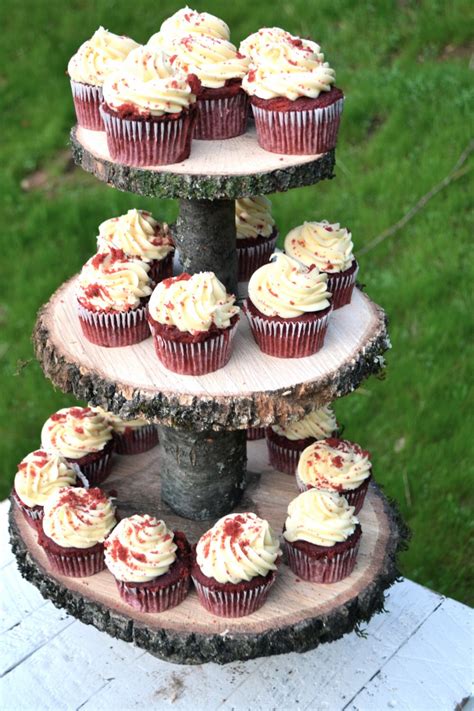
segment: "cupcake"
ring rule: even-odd
[[[369,453],[356,444],[342,439],[328,438],[316,442],[309,446],[302,452],[297,466],[296,477],[298,488],[302,491],[312,488],[337,492],[343,495],[358,514],[362,508],[372,473]]]
[[[13,498],[29,524],[34,526],[43,518],[43,508],[46,501],[57,489],[75,485],[79,483],[84,486],[85,480],[77,467],[58,455],[40,449],[30,453],[20,462],[14,481]]]
[[[121,597],[130,606],[142,612],[162,612],[181,603],[187,595],[190,584],[190,547],[183,533],[170,531],[163,521],[148,515],[134,515],[120,521],[105,542],[105,564],[114,577]]]
[[[278,234],[271,212],[271,203],[269,199],[263,196],[256,196],[235,200],[235,212],[238,265],[238,281],[248,281],[253,273],[257,269],[268,262],[274,250]]]
[[[188,7],[179,10],[162,23],[160,30],[149,39],[147,46],[156,51],[157,50],[163,51],[169,55],[173,55],[173,46],[176,41],[187,35],[203,35],[219,39],[230,40],[230,33],[228,25],[221,19],[211,14],[204,12],[200,13]]]
[[[121,347],[135,344],[149,337],[149,331],[146,319],[146,308],[153,284],[149,278],[150,265],[139,259],[128,258],[121,249],[110,248],[110,251],[98,253],[88,260],[82,269],[78,279],[77,297],[78,315],[83,334],[87,340],[96,345],[106,347]]]
[[[161,224],[152,217],[151,213],[143,210],[131,209],[126,214],[106,220],[100,224],[97,242],[98,252],[106,252],[113,248],[121,250],[127,257],[139,259],[150,266],[149,277],[155,283],[172,276],[173,270],[174,242],[169,227],[165,222]]]
[[[266,437],[270,461],[273,467],[290,475],[295,475],[300,455],[303,450],[314,442],[318,440],[336,436],[338,427],[335,414],[329,405],[312,411],[302,419],[284,426],[273,425],[267,428]]]
[[[253,273],[248,285],[248,296],[244,307],[254,337],[260,349],[266,354],[282,358],[297,358],[312,355],[322,348],[332,308],[330,301],[331,296],[327,289],[327,275],[319,273],[317,268],[309,269],[294,259],[281,253],[277,253],[271,262],[261,267]]]
[[[71,464],[76,464],[89,483],[93,486],[103,481],[108,475],[110,471],[113,442],[112,429],[106,419],[88,407],[73,407],[61,409],[54,414],[44,423],[41,433],[42,448],[50,453],[59,455]]]
[[[345,498],[337,493],[312,489],[302,493],[290,502],[283,534],[289,567],[301,579],[316,583],[334,583],[338,582],[351,574],[355,566],[362,530],[358,520],[354,513],[354,507],[349,505]]]
[[[114,438],[114,450],[117,454],[124,455],[132,455],[145,452],[155,447],[158,443],[158,430],[156,425],[149,423],[145,418],[137,418],[130,420],[125,420],[100,407],[91,408],[106,419],[112,430]]]
[[[84,577],[96,574],[104,569],[104,541],[116,524],[115,509],[111,501],[102,490],[95,488],[88,489],[67,487],[58,489],[49,497],[44,506],[44,515],[38,537],[38,542],[44,550],[51,566],[59,574],[74,577]]]
[[[177,373],[189,375],[203,375],[224,367],[230,358],[232,341],[236,331],[240,309],[235,304],[235,296],[227,293],[225,287],[217,278],[213,272],[202,272],[192,275],[185,273],[173,278],[162,281],[155,289],[150,299],[148,318],[157,356],[166,368]]]
[[[289,155],[323,153],[335,147],[344,98],[342,91],[334,86],[335,76],[334,70],[328,65],[317,43],[295,37],[276,28],[278,32],[265,28],[255,38],[251,37],[241,45],[241,51],[249,53],[251,60],[251,69],[243,79],[242,87],[250,96],[256,126],[258,143],[266,150]]]
[[[247,441],[254,441],[264,439],[266,433],[267,427],[252,427],[247,429],[246,434]]]
[[[108,149],[113,160],[133,166],[152,166],[178,163],[189,157],[196,115],[195,90],[199,84],[196,78],[177,71],[163,53],[152,51],[146,47],[139,47],[130,53],[119,69],[104,82],[103,90],[104,102],[100,108],[107,136]]]
[[[320,222],[306,222],[290,231],[285,238],[284,248],[286,253],[310,267],[314,265],[322,272],[328,274],[328,289],[332,295],[333,310],[350,303],[358,271],[358,265],[353,254],[353,245],[351,233],[337,223],[331,224],[324,220]]]
[[[214,615],[234,618],[251,614],[263,605],[275,580],[278,559],[281,554],[278,540],[267,522],[253,513],[237,513],[223,517],[208,531],[200,538],[196,547],[192,571],[192,577],[200,601],[204,608]]]
[[[103,130],[103,124],[99,109],[102,98],[102,88],[105,78],[116,70],[132,50],[139,46],[136,42],[127,37],[114,34],[100,27],[89,40],[83,43],[76,53],[69,61],[67,71],[70,78],[73,97],[78,124],[88,129],[97,130]]]

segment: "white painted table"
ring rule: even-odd
[[[470,608],[406,580],[392,587],[387,598],[387,614],[376,615],[366,627],[366,639],[352,633],[338,641],[302,655],[292,654],[233,663],[222,667],[212,664],[188,667],[161,661],[127,643],[116,640],[74,619],[44,600],[36,589],[20,577],[8,544],[7,521],[8,503],[2,502],[0,508],[0,705],[1,711],[82,709],[93,710],[163,709],[169,707],[194,711],[220,709],[239,710],[302,709],[336,711],[399,709],[403,711],[444,711],[464,708],[472,690],[474,614]]]

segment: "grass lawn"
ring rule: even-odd
[[[393,344],[384,381],[373,379],[335,405],[339,419],[346,424],[345,434],[373,452],[375,475],[390,496],[396,498],[413,532],[412,544],[402,559],[404,575],[465,602],[472,601],[472,552],[467,551],[472,529],[472,435],[469,422],[469,366],[472,361],[472,309],[464,283],[474,277],[468,259],[473,227],[468,209],[473,160],[470,156],[448,185],[434,197],[399,231],[372,248],[371,241],[405,214],[426,193],[450,172],[470,141],[473,89],[468,36],[470,2],[348,1],[339,0],[221,3],[210,0],[198,7],[223,16],[230,26],[235,43],[262,25],[280,25],[295,33],[314,36],[322,45],[347,95],[337,155],[337,180],[275,196],[273,210],[282,233],[305,220],[326,218],[350,226],[360,255],[360,277],[372,298],[388,310]],[[112,190],[71,166],[67,151],[68,132],[75,118],[65,68],[76,47],[100,25],[144,42],[180,4],[171,1],[75,0],[66,3],[55,0],[3,0],[0,11],[3,39],[0,51],[0,80],[2,128],[0,183],[2,255],[0,289],[2,399],[0,414],[1,460],[0,499],[8,494],[18,460],[38,445],[41,424],[57,408],[74,402],[52,388],[33,358],[30,337],[37,309],[66,278],[75,273],[94,249],[98,223],[131,207],[150,208],[158,219],[173,220],[177,210],[175,202],[150,200]]]

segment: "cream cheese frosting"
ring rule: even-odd
[[[174,249],[174,245],[169,228],[166,223],[160,224],[148,211],[131,209],[124,214],[118,217],[111,218],[101,223],[99,227],[99,234],[97,240],[98,252],[106,252],[112,247],[123,251],[127,257],[137,257],[147,262],[153,260],[162,260]]]
[[[173,53],[172,44],[176,39],[189,34],[204,35],[221,39],[229,40],[230,36],[229,28],[225,22],[219,18],[206,12],[200,13],[187,7],[179,10],[162,23],[160,30],[151,37],[148,42],[148,46],[154,49],[159,49],[171,54]]]
[[[332,223],[325,220],[318,222],[305,222],[291,230],[286,236],[284,244],[285,252],[308,266],[315,265],[322,271],[330,273],[338,273],[349,269],[354,260],[352,236],[350,231],[343,227],[338,223]]]
[[[281,436],[293,441],[309,438],[324,439],[332,436],[337,429],[337,423],[335,415],[330,405],[314,410],[299,421],[290,423],[286,426],[272,425],[272,430]]]
[[[148,274],[151,265],[141,260],[127,257],[122,251],[111,247],[109,252],[99,252],[87,261],[83,267],[78,279],[77,296],[79,303],[92,311],[126,311],[137,308],[141,305],[141,300],[149,296],[152,291],[152,283]]]
[[[186,75],[178,71],[171,63],[165,54],[159,51],[154,51],[147,47],[141,46],[131,52],[117,71],[105,80],[103,88],[103,95],[105,103],[115,111],[131,105],[138,114],[157,117],[181,112],[195,102],[196,98]]]
[[[92,547],[98,543],[103,542],[116,523],[115,514],[115,508],[110,500],[103,491],[97,488],[87,489],[79,487],[68,487],[59,489],[50,496],[44,506],[43,530],[46,535],[58,545],[67,548],[87,549]]]
[[[218,520],[216,524],[200,538],[196,548],[196,561],[202,573],[209,578],[213,578],[221,583],[237,583],[243,581],[248,581],[257,576],[265,576],[272,571],[276,570],[276,562],[281,553],[278,539],[273,532],[268,522],[260,518],[255,513],[239,513],[228,515]]]
[[[83,43],[77,52],[70,60],[68,64],[68,74],[73,81],[99,86],[103,84],[106,77],[117,70],[129,53],[140,45],[128,37],[116,35],[100,26],[90,39]]]
[[[123,434],[128,429],[139,429],[148,426],[150,423],[144,418],[136,418],[129,420],[125,420],[110,412],[98,406],[92,408],[94,411],[99,413],[109,424],[112,427],[113,431],[119,434]]]
[[[263,27],[242,41],[239,48],[239,52],[250,58],[252,66],[259,64],[261,59],[276,48],[286,45],[293,48],[295,52],[299,50],[300,54],[316,55],[320,62],[324,62],[324,56],[321,52],[321,48],[317,43],[307,39],[300,38],[279,27],[273,27],[271,28]]]
[[[249,60],[238,52],[237,48],[229,41],[219,38],[193,34],[178,38],[173,44],[171,60],[174,66],[187,74],[193,74],[197,76],[204,88],[222,88],[229,79],[242,79],[248,70]]]
[[[302,493],[290,502],[283,536],[288,542],[305,541],[315,545],[329,547],[346,540],[351,536],[359,522],[354,513],[354,507],[349,505],[344,497],[336,493],[311,489]]]
[[[326,490],[341,491],[357,489],[371,474],[371,465],[369,453],[361,449],[358,445],[345,440],[340,440],[328,438],[314,443],[307,447],[302,453],[299,460],[297,470],[297,476],[304,485]]]
[[[183,274],[178,277],[163,280],[155,288],[149,302],[149,314],[156,321],[162,324],[176,327],[179,331],[193,333],[197,332],[208,331],[213,325],[219,329],[225,329],[230,326],[232,318],[240,312],[239,307],[235,305],[235,296],[227,293],[225,287],[217,278],[213,272],[202,272],[192,275]]]
[[[251,301],[257,309],[267,316],[278,316],[284,318],[290,318],[327,309],[330,305],[330,294],[327,290],[327,275],[319,272],[316,268],[309,269],[293,258],[281,253],[273,255],[272,261],[256,270],[251,277],[248,286],[248,294]]]
[[[37,450],[27,455],[20,463],[14,481],[14,489],[21,501],[28,507],[43,506],[51,494],[59,488],[73,486],[76,482],[77,474],[63,457],[43,450]]]
[[[245,239],[261,237],[269,237],[273,234],[275,222],[271,213],[271,201],[264,196],[256,196],[252,197],[242,198],[235,201],[235,211],[236,233],[237,239]]]
[[[61,409],[54,414],[44,423],[41,433],[42,447],[48,452],[60,455],[69,459],[78,459],[92,452],[101,451],[112,438],[112,428],[103,416],[88,407],[72,407]]]
[[[140,583],[150,581],[167,573],[176,559],[177,546],[174,542],[174,533],[169,530],[164,522],[149,515],[134,515],[120,521],[105,542],[105,562],[110,572],[119,581]]]

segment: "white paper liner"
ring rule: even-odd
[[[225,366],[231,355],[231,346],[235,335],[238,321],[233,327],[213,338],[200,342],[184,343],[163,338],[160,334],[154,334],[155,346],[163,350],[163,355],[157,351],[157,355],[165,367],[174,372],[190,375],[199,375],[213,372]]]
[[[197,102],[198,111],[198,115],[194,130],[193,137],[198,140],[221,140],[238,136],[245,132],[247,121],[247,110],[248,100],[247,96],[240,93],[234,96],[211,99],[202,99]]]
[[[129,454],[140,453],[152,448],[158,443],[157,429],[155,425],[151,424],[133,429],[131,436],[129,432],[125,433],[115,433],[115,451],[119,454],[125,455]]]
[[[305,580],[313,582],[329,584],[338,582],[351,574],[354,568],[360,543],[360,537],[356,544],[352,547],[330,558],[314,558],[295,547],[286,543],[285,547],[286,549],[288,565],[297,576]]]
[[[149,336],[149,332],[146,319],[147,307],[143,306],[123,312],[96,312],[85,308],[78,301],[77,305],[79,317],[89,325],[95,331],[94,335],[101,343],[105,340],[110,341],[112,338],[117,341],[115,348],[133,344],[137,342],[136,338],[133,338],[131,329],[143,326],[143,337],[139,340],[144,340]],[[106,331],[110,338],[106,338],[103,334]]]
[[[133,583],[123,583],[116,581],[121,596],[125,602],[135,609],[145,612],[150,612],[159,613],[171,608],[175,607],[181,603],[188,593],[190,581],[190,577],[181,578],[181,579],[169,586],[159,589],[148,589],[145,587],[133,587]]]
[[[283,447],[267,437],[267,443],[270,461],[271,464],[278,470],[291,475],[295,474],[300,456],[303,450],[299,450]]]
[[[248,281],[253,273],[257,269],[268,261],[275,247],[277,236],[273,237],[269,237],[265,243],[261,242],[254,246],[238,247],[239,241],[237,239],[238,274],[238,281]]]
[[[268,581],[255,588],[236,592],[218,591],[211,590],[207,587],[201,584],[197,579],[193,577],[193,581],[200,601],[204,608],[211,613],[222,617],[235,618],[250,615],[263,605],[270,589],[275,581],[276,577],[274,574]]]
[[[359,270],[359,265],[357,265],[353,273],[341,277],[341,276],[327,272],[328,279],[327,286],[328,291],[332,294],[332,302],[334,310],[340,308],[351,301],[346,299],[346,292],[355,285],[356,280]]]

